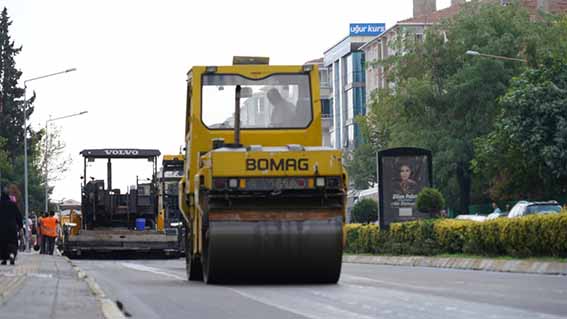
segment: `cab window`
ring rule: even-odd
[[[240,111],[240,129],[302,128],[306,128],[312,120],[312,109],[310,83],[308,74],[275,74],[262,79],[250,79],[239,75],[229,74],[204,74],[202,80],[202,103],[201,107],[202,121],[209,129],[234,129],[235,94],[237,85],[241,86]]]

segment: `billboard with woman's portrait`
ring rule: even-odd
[[[419,212],[416,208],[416,201],[418,193],[425,187],[431,187],[431,152],[425,149],[411,148],[397,148],[382,151],[378,153],[379,206],[380,210],[380,227],[386,227],[393,222],[414,220],[420,218],[429,217],[429,215],[424,213]]]

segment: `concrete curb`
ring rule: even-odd
[[[101,308],[103,314],[106,319],[124,319],[126,318],[122,311],[118,307],[115,302],[108,298],[104,292],[92,277],[90,277],[84,272],[74,263],[67,257],[63,256],[67,262],[71,263],[70,264],[77,274],[78,278],[85,281],[89,288],[100,304]]]
[[[510,260],[483,258],[478,258],[438,257],[412,256],[377,256],[355,255],[343,255],[343,262],[348,263],[374,264],[400,266],[421,267],[449,268],[456,269],[502,272],[523,273],[553,275],[562,275],[567,276],[567,263],[563,262],[549,262],[525,260]]]

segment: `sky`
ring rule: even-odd
[[[24,50],[16,57],[17,68],[23,72],[21,81],[39,76],[73,68],[77,71],[27,83],[29,97],[34,90],[37,95],[31,121],[34,130],[44,127],[47,119],[87,111],[84,115],[52,122],[61,129],[61,137],[66,144],[65,153],[73,159],[69,170],[56,182],[52,200],[80,199],[80,180],[83,164],[79,151],[89,148],[142,148],[159,149],[162,154],[177,154],[184,143],[186,74],[193,65],[230,65],[235,55],[268,56],[272,65],[291,65],[322,57],[324,52],[348,35],[349,23],[385,23],[388,29],[397,21],[412,17],[412,0],[361,0],[341,3],[315,0],[307,1],[288,0],[279,2],[248,0],[235,1],[131,0],[0,0],[0,7],[6,7],[13,23],[10,30],[11,38]],[[115,162],[112,186],[123,189],[136,183],[136,176],[149,177],[152,167],[141,161]],[[97,161],[86,175],[105,178],[104,164]],[[451,0],[437,0],[437,9],[447,7]]]

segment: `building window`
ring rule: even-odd
[[[353,63],[352,54],[349,54],[344,61],[345,61],[346,71],[345,69],[345,74],[346,78],[344,84],[345,82],[345,86],[349,84],[352,84],[354,76],[353,75],[354,71],[353,67]]]
[[[346,92],[346,96],[345,105],[347,109],[347,121],[349,121],[353,119],[354,117],[354,104],[353,89],[351,89]]]
[[[351,54],[352,58],[352,66],[353,72],[352,79],[353,77],[353,82],[364,82],[365,80],[364,67],[364,53],[362,52],[355,52]]]
[[[352,90],[353,92],[353,96],[352,100],[353,110],[354,116],[361,115],[365,115],[365,90],[362,88],[356,88]]]
[[[423,43],[424,35],[423,33],[416,33],[415,36],[416,43]]]
[[[332,117],[331,100],[327,99],[321,99],[322,115],[323,118],[330,118]]]
[[[329,74],[329,70],[326,68],[321,68],[319,71],[321,88],[322,87],[325,88],[330,88],[331,86]]]

